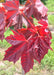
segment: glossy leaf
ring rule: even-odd
[[[9,61],[13,61],[15,63],[21,57],[23,58],[25,54],[26,58],[20,60],[22,60],[22,66],[25,72],[25,73],[28,72],[31,68],[33,68],[33,57],[31,57],[31,54],[28,53],[27,50],[29,50],[31,46],[31,44],[30,43],[32,43],[33,40],[30,41],[25,39],[26,36],[24,37],[25,34],[23,34],[23,32],[21,33],[20,31],[18,34],[17,32],[13,31],[14,35],[11,35],[6,38],[6,39],[12,46],[6,50],[5,57],[4,57],[4,60],[9,60]],[[27,64],[27,69],[26,69],[26,64]],[[25,63],[24,66],[23,63]],[[21,37],[19,38],[19,37]],[[25,60],[25,62],[24,61]],[[29,65],[31,65],[29,66]],[[21,30],[22,31],[22,30]],[[30,36],[29,36],[30,37]],[[29,41],[29,42],[28,42]],[[26,63],[25,63],[26,62]]]
[[[25,15],[27,15],[29,17],[33,15],[37,20],[44,19],[42,18],[48,19],[44,17],[47,16],[47,12],[48,10],[40,0],[28,0],[28,2],[26,3],[27,7],[26,5],[27,8],[25,10]],[[30,15],[29,16],[29,14],[30,14]]]
[[[26,48],[26,44],[27,42],[24,36],[23,35],[18,33],[17,35],[17,32],[13,31],[14,35],[12,35],[6,38],[6,39],[12,46],[9,48],[8,49],[6,52],[4,59],[5,60],[13,61],[15,63],[19,58],[22,54],[23,52]],[[19,37],[20,37],[20,38],[19,39]],[[22,40],[22,38],[23,38],[23,39]]]
[[[34,45],[35,49],[33,51],[34,59],[38,61],[40,63],[43,58],[44,58],[45,54],[47,54],[49,49],[51,49],[50,44],[51,44],[50,40],[46,37],[47,38],[43,37],[37,37],[35,42]]]
[[[19,29],[23,27],[23,23],[26,27],[30,27],[30,25],[27,20],[27,17],[26,15],[23,15],[24,11],[24,7],[22,10],[22,6],[20,9],[19,6],[19,0],[18,1],[16,0],[14,1],[5,1],[7,2],[3,4],[5,8],[7,11],[7,21],[8,21],[7,25],[8,23],[7,27],[14,26],[15,31],[16,30]],[[33,20],[32,17],[30,17],[28,18],[33,24]]]
[[[3,4],[5,8],[7,11],[7,19],[12,18],[14,18],[19,12],[19,0],[18,1],[14,0],[16,1],[7,1]]]

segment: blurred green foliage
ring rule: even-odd
[[[54,15],[48,15],[48,20],[50,26],[51,24],[53,28],[54,26]]]
[[[11,46],[5,39],[2,41],[0,39],[0,48],[7,48]],[[4,33],[5,37],[9,36],[9,35],[13,34],[11,30],[10,32],[9,28],[5,33],[5,35]]]
[[[27,0],[19,0],[20,2],[20,4],[25,4],[23,3]]]
[[[54,0],[44,0],[45,2],[46,7],[47,7],[49,12],[54,12]]]

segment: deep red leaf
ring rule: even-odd
[[[7,11],[7,19],[12,18],[14,18],[19,12],[19,0],[18,1],[14,0],[16,1],[7,1],[3,4],[5,8]]]
[[[49,39],[46,37],[47,38],[43,37],[37,37],[35,43],[34,44],[34,48],[33,53],[35,61],[36,60],[40,63],[43,58],[44,58],[45,54],[47,54],[49,49],[51,49],[50,44],[51,44]]]
[[[25,54],[26,55],[26,58],[25,59],[22,59],[22,66],[25,72],[25,73],[28,72],[30,69],[33,68],[33,58],[32,55],[30,53],[28,53],[28,50],[30,50],[31,49],[31,46],[33,41],[32,39],[31,40],[29,39],[27,40],[25,39],[25,37],[28,37],[26,36],[24,37],[25,34],[24,33],[26,31],[24,28],[25,31],[23,32],[23,30],[21,30],[21,32],[18,30],[18,33],[17,32],[13,31],[14,35],[10,35],[10,36],[8,36],[6,39],[9,43],[12,44],[12,46],[6,50],[5,57],[4,57],[4,60],[9,60],[9,61],[13,61],[15,63],[19,59],[19,57],[22,57],[23,58]],[[26,62],[26,64],[23,65],[23,63],[25,63]],[[29,35],[29,38],[31,34]],[[24,60],[25,62],[23,62]],[[25,66],[27,64],[27,66]],[[26,67],[27,67],[27,70]],[[22,33],[21,32],[22,32]],[[30,40],[30,41],[29,41]],[[28,41],[29,41],[29,42]],[[30,65],[30,66],[29,66]]]
[[[20,33],[18,33],[12,30],[12,31],[14,34],[15,35],[11,35],[6,38],[5,39],[12,45],[17,45],[22,43],[26,41],[27,41],[24,36]],[[20,37],[20,38],[19,39],[19,37]],[[23,39],[22,40],[22,38],[23,38]]]
[[[18,1],[14,0],[16,1],[5,1],[7,2],[3,4],[5,8],[7,11],[7,21],[8,21],[7,25],[8,23],[7,27],[14,26],[15,31],[16,30],[19,29],[23,27],[23,23],[26,27],[30,27],[31,26],[28,22],[27,20],[27,16],[23,15],[24,9],[24,7],[22,8],[23,7],[19,8],[19,0]],[[28,18],[33,24],[33,20],[32,17],[30,17]]]
[[[34,63],[33,58],[30,52],[26,52],[26,49],[22,55],[21,60],[22,68],[24,69],[25,73],[29,72],[30,69],[34,69],[33,68]]]
[[[29,17],[33,15],[37,20],[39,20],[45,18],[46,20],[45,16],[47,16],[47,12],[48,10],[40,0],[28,0],[27,4],[26,2],[27,7],[26,5],[27,8],[25,10],[25,15],[27,15]],[[30,15],[29,16],[29,14],[30,14]]]
[[[20,44],[20,43],[16,45],[12,46],[9,48],[8,49],[6,52],[4,59],[4,60],[13,61],[14,63],[19,59],[23,52],[26,48],[24,47],[26,46],[25,42],[23,43]]]
[[[48,25],[48,23],[46,21],[42,20],[41,19],[38,23],[45,27],[49,26]]]
[[[6,52],[4,59],[5,60],[13,61],[15,63],[19,58],[23,52],[26,48],[26,45],[27,41],[23,35],[18,33],[14,31],[13,30],[14,35],[11,35],[6,38],[6,39],[12,46],[9,48],[8,49]],[[23,39],[22,40],[22,38],[23,38]]]
[[[5,22],[6,18],[5,13],[5,9],[2,7],[0,7],[0,39],[3,40],[4,36],[5,29],[6,21]]]
[[[35,13],[33,13],[34,17],[39,20],[40,19],[41,19],[47,15],[47,12],[48,10],[40,0],[36,0],[34,9]]]

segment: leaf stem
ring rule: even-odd
[[[27,19],[28,23],[32,26],[33,29],[35,29],[35,25],[30,22],[30,20],[28,20],[28,19],[23,12],[23,16]]]

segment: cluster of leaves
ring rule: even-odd
[[[0,39],[3,40],[4,38],[4,32],[6,27],[8,30],[8,27],[14,26],[14,30],[11,31],[15,34],[13,35],[11,35],[4,39],[8,40],[6,41],[12,45],[12,46],[8,48],[8,51],[7,49],[5,53],[4,60],[14,61],[13,62],[15,63],[21,56],[21,63],[23,68],[26,74],[30,69],[32,69],[34,64],[34,60],[36,60],[40,63],[42,59],[43,59],[45,54],[48,53],[48,49],[51,49],[50,45],[51,43],[51,41],[50,41],[52,37],[51,36],[51,32],[49,31],[47,18],[47,12],[48,10],[40,0],[27,0],[25,5],[24,6],[20,6],[19,0],[15,0],[11,1],[5,1],[7,2],[3,3],[3,7],[0,8]],[[38,25],[35,26],[33,22],[32,14],[38,21]],[[23,26],[24,24],[26,28],[23,28]]]

